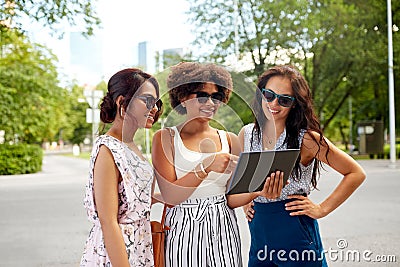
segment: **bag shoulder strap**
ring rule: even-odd
[[[175,131],[170,127],[166,127],[170,134],[170,140],[171,148],[172,158],[174,161],[174,141]],[[167,204],[165,203],[163,203],[164,206],[162,215],[161,220],[161,222],[160,222],[163,228],[163,230],[167,230],[170,228],[167,226],[165,226],[165,220],[166,216]]]
[[[165,128],[169,131],[170,135],[170,141],[171,147],[172,157],[174,160],[174,140],[175,132],[171,127],[167,127]]]
[[[161,222],[160,222],[163,228],[165,228],[165,224],[166,212],[167,206],[164,202],[163,206],[164,205],[163,211],[161,219]]]
[[[225,130],[225,133],[227,140],[229,148],[229,153],[232,153],[232,150],[231,137],[229,133],[230,132],[226,132]]]

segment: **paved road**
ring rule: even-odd
[[[45,156],[43,164],[43,171],[37,174],[9,176],[0,176],[0,266],[27,266],[31,267],[42,266],[77,266],[89,227],[82,205],[86,175],[88,168],[88,161],[61,156]]]
[[[65,266],[78,266],[83,246],[90,227],[82,206],[84,187],[87,178],[88,160],[52,155],[44,158],[43,171],[37,174],[10,176],[0,176],[0,266],[12,267],[17,266]],[[342,206],[327,217],[319,220],[325,249],[332,254],[327,256],[331,266],[399,266],[400,258],[400,195],[400,162],[390,168],[388,160],[369,160],[360,162],[366,170],[368,177],[363,186]],[[322,174],[319,186],[320,191],[312,192],[312,199],[319,202],[331,191],[340,180],[340,175],[329,169]],[[244,259],[246,260],[249,243],[249,235],[242,211],[237,209],[243,244]],[[397,263],[372,263],[363,258],[363,253],[366,258],[375,259],[378,255],[383,257],[392,255],[396,256]],[[155,205],[152,216],[154,219],[159,215],[160,207]],[[354,262],[356,254],[360,255],[360,262]],[[346,248],[339,249],[337,242],[341,246],[348,244]]]

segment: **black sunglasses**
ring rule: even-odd
[[[137,98],[141,100],[146,104],[146,108],[149,110],[153,109],[155,105],[158,108],[156,109],[161,110],[163,104],[161,100],[162,99],[157,99],[150,95],[140,95],[142,96],[138,96],[134,97]]]
[[[273,102],[276,97],[278,100],[279,105],[283,106],[284,107],[291,107],[293,104],[295,100],[295,97],[287,95],[277,94],[273,91],[272,90],[263,88],[261,91],[267,102]]]
[[[198,91],[191,94],[196,94],[197,101],[202,104],[205,104],[208,100],[210,97],[214,104],[218,104],[223,101],[225,97],[224,93],[220,92],[216,92],[211,94],[205,93],[207,92]]]

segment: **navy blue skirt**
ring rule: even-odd
[[[249,227],[251,236],[251,242],[248,266],[276,266],[295,267],[306,266],[308,267],[327,266],[321,239],[317,220],[306,216],[290,216],[288,211],[285,210],[285,203],[293,200],[287,200],[271,203],[261,203],[255,202],[254,208],[255,212],[254,217],[249,223]]]

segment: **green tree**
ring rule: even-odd
[[[24,31],[23,19],[29,18],[32,21],[36,21],[41,23],[55,33],[62,34],[62,32],[57,31],[57,26],[66,22],[70,25],[85,25],[85,30],[82,32],[86,35],[92,35],[94,30],[100,23],[100,19],[98,18],[94,8],[96,1],[84,0],[63,0],[53,1],[33,0],[29,1],[23,0],[6,0],[1,3],[0,16],[0,27],[6,27],[15,26],[20,30]]]
[[[71,141],[80,143],[81,135],[76,132],[84,131],[86,126],[78,121],[74,121],[75,113],[80,111],[73,93],[59,87],[58,75],[55,65],[57,59],[49,50],[38,44],[31,44],[25,34],[27,23],[38,22],[59,36],[63,34],[58,27],[66,23],[70,25],[85,25],[81,32],[85,35],[92,35],[94,30],[101,23],[95,12],[95,1],[62,0],[58,1],[26,1],[6,0],[1,3],[0,18],[0,86],[1,93],[0,100],[1,105],[0,112],[2,125],[0,129],[5,131],[5,141],[13,141],[17,140],[29,143],[39,143],[45,140],[51,141],[60,138],[71,138]],[[76,125],[77,129],[72,129],[72,125]]]
[[[195,26],[196,39],[195,44],[209,48],[206,58],[222,64],[232,55],[251,59],[252,68],[245,74],[256,78],[267,66],[284,63],[292,63],[299,67],[310,84],[318,114],[325,129],[336,120],[349,119],[344,112],[347,108],[346,104],[350,95],[354,98],[355,118],[381,118],[385,120],[387,112],[387,81],[387,43],[385,26],[386,6],[380,2],[374,3],[352,0],[333,1],[329,0],[311,1],[294,0],[282,1],[220,1],[212,1],[208,0],[198,1],[189,0],[191,21]],[[397,0],[393,5],[394,15],[400,4]],[[374,107],[363,114],[362,109],[369,107]],[[395,25],[399,25],[396,15],[393,19]],[[237,13],[233,6],[237,3]],[[395,70],[399,66],[395,60]],[[235,36],[235,25],[238,33]],[[393,39],[399,39],[398,34]],[[343,128],[348,123],[342,124]]]
[[[208,48],[205,58],[220,63],[224,63],[229,56],[236,55],[239,59],[250,58],[253,68],[245,74],[258,76],[262,73],[268,64],[275,64],[288,60],[288,53],[285,49],[290,47],[298,32],[302,32],[304,26],[299,23],[306,20],[310,11],[307,7],[309,1],[303,0],[271,1],[257,1],[253,0],[249,1],[237,0],[228,1],[216,0],[207,0],[199,1],[189,0],[190,6],[190,10],[188,14],[193,25],[196,36],[195,45]],[[237,7],[235,10],[235,3]]]
[[[46,139],[52,140],[60,128],[60,122],[63,116],[64,102],[63,100],[67,92],[58,86],[57,72],[55,65],[56,58],[51,52],[41,45],[35,44],[31,44],[28,39],[14,30],[11,30],[6,32],[2,32],[0,65],[0,128],[5,131],[5,141],[12,141],[16,139],[28,143],[37,143]]]
[[[64,119],[61,124],[61,129],[62,135],[60,138],[68,142],[75,144],[81,145],[86,137],[91,137],[91,124],[86,122],[86,110],[89,106],[84,97],[83,92],[83,88],[75,83],[70,86],[71,88],[67,90],[68,93],[64,100],[65,102]]]
[[[333,4],[326,5],[324,14],[333,11],[333,15],[323,17],[338,17],[336,27],[331,29],[331,34],[313,46],[312,51],[313,57],[309,59],[310,65],[308,79],[313,91],[316,105],[322,122],[326,130],[333,131],[340,129],[342,137],[349,124],[348,117],[349,112],[348,107],[349,96],[352,96],[353,110],[353,125],[356,126],[357,122],[364,120],[383,120],[387,126],[388,113],[387,50],[387,35],[386,6],[381,3],[368,3],[360,1],[348,1],[335,8]],[[324,25],[335,25],[332,19],[325,21],[320,19]],[[394,42],[399,39],[398,33],[394,32]],[[353,127],[353,137],[356,137],[356,127]],[[395,60],[395,73],[398,66]],[[399,2],[394,9],[399,9]],[[394,18],[394,24],[399,23]],[[332,123],[332,127],[327,127]]]

